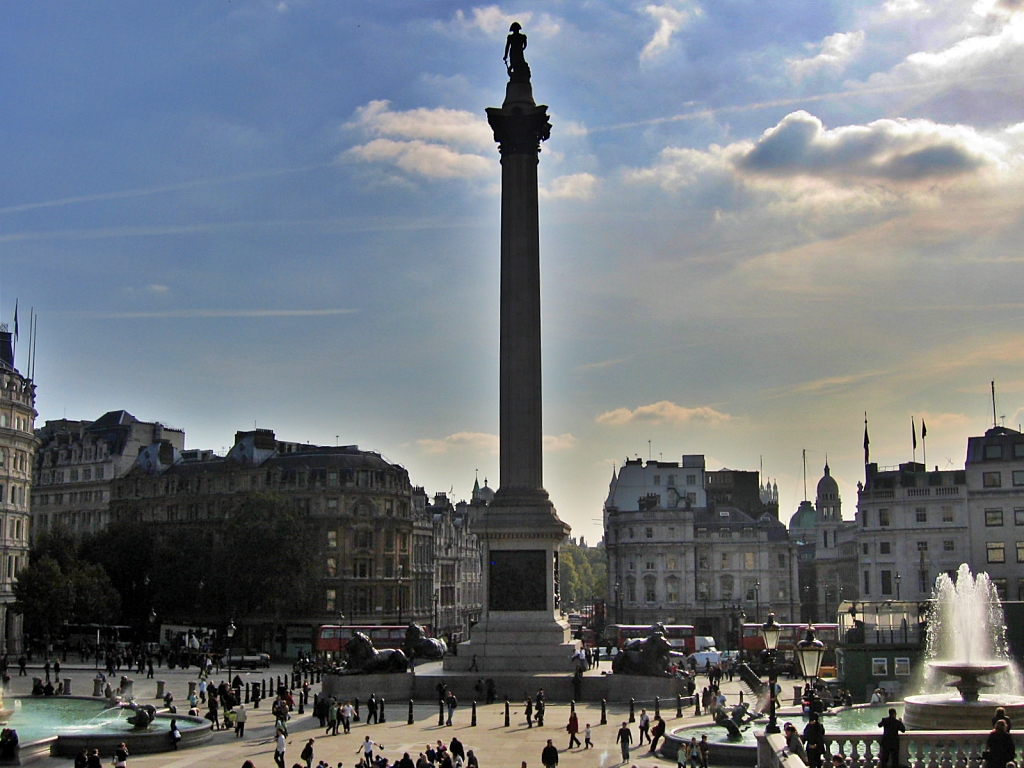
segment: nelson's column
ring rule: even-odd
[[[503,107],[486,109],[499,149],[502,166],[500,304],[500,485],[490,506],[475,520],[474,531],[479,536],[483,561],[483,611],[481,621],[472,628],[470,640],[458,646],[458,656],[445,658],[446,669],[473,669],[480,672],[565,671],[573,668],[569,658],[576,648],[567,623],[559,618],[558,589],[558,547],[571,528],[559,519],[543,485],[541,361],[541,319],[537,169],[541,142],[550,136],[547,107],[534,103],[529,67],[524,58],[526,39],[518,23],[513,23],[504,52],[509,76]]]

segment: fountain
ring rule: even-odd
[[[1003,706],[1010,718],[1024,718],[1024,699],[1019,672],[1009,658],[1002,611],[995,588],[987,574],[972,575],[967,564],[961,564],[955,580],[943,573],[936,581],[933,605],[929,616],[925,666],[922,693],[905,698],[904,721],[908,728],[918,730],[990,730],[992,716],[996,707]],[[957,692],[941,691],[945,688],[955,688]],[[958,678],[945,683],[949,675]]]

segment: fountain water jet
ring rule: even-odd
[[[972,576],[968,564],[961,564],[955,580],[943,573],[937,578],[929,617],[923,693],[906,697],[904,719],[908,729],[929,729],[989,730],[995,707],[1003,706],[1011,718],[1024,718],[1024,698],[1021,694],[1020,675],[1008,656],[1002,609],[996,591],[987,574]],[[958,693],[940,692],[943,686],[956,688]],[[950,675],[959,677],[951,682],[943,682]],[[985,677],[995,677],[995,682],[986,681]]]

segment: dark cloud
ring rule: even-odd
[[[969,174],[995,161],[981,145],[981,140],[973,131],[954,126],[943,126],[920,120],[880,120],[861,126],[849,126],[828,130],[816,116],[801,111],[792,113],[762,135],[751,148],[734,158],[734,166],[743,172],[785,177],[803,175],[897,181],[952,177]]]

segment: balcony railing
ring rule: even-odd
[[[984,763],[981,754],[985,747],[988,731],[909,731],[900,736],[899,765],[909,768],[978,768]],[[843,755],[849,768],[876,768],[879,759],[881,733],[835,732],[826,734],[826,749],[828,753]],[[804,768],[804,761],[788,752],[784,735],[758,736],[758,765],[762,768]],[[884,708],[878,708],[879,718],[884,717]]]

